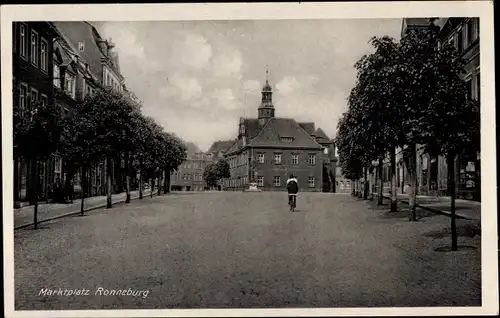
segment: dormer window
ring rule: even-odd
[[[325,147],[323,150],[323,153],[326,155],[329,153],[328,148]]]
[[[280,137],[280,140],[283,142],[289,143],[293,142],[294,138],[292,137]]]
[[[79,41],[78,45],[79,49],[79,51],[84,51],[85,45],[84,47],[84,43],[83,41]]]

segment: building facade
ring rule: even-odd
[[[238,126],[238,135],[231,148],[223,155],[229,164],[231,177],[224,181],[224,188],[228,190],[242,190],[248,188],[250,182],[256,182],[258,187],[264,190],[285,191],[289,174],[294,174],[299,182],[299,190],[316,192],[323,191],[335,191],[335,168],[334,145],[321,129],[315,129],[314,123],[298,123],[294,119],[275,117],[275,110],[272,98],[272,89],[267,79],[262,91],[262,98],[257,118],[240,118]]]
[[[113,50],[114,44],[109,40],[104,40],[92,24],[84,22],[13,22],[13,104],[27,114],[32,111],[31,106],[35,101],[58,105],[61,110],[61,116],[70,115],[76,105],[102,87],[108,86],[128,94],[120,71],[117,53]],[[54,186],[60,182],[67,184],[67,191],[78,195],[82,190],[80,170],[72,180],[68,178],[68,166],[56,152],[47,162],[39,162],[36,168],[31,166],[21,158],[15,158],[14,167],[14,200],[17,206],[29,198],[33,188],[31,177],[35,172],[40,176],[37,191],[40,199],[51,199]],[[88,175],[89,180],[86,191],[88,196],[105,195],[105,185],[106,169],[104,161],[89,170]],[[112,177],[114,193],[122,192],[125,184],[124,160],[113,163]],[[131,185],[137,185],[133,177]]]
[[[177,170],[171,173],[171,187],[172,191],[202,191],[206,189],[207,185],[203,177],[203,174],[205,167],[213,162],[212,156],[201,152],[197,152],[188,156],[187,160],[179,166]]]
[[[70,112],[72,108],[71,103],[81,103],[87,95],[91,95],[98,89],[102,87],[111,87],[116,90],[126,93],[124,78],[120,71],[117,53],[113,51],[115,44],[110,40],[104,39],[92,24],[84,21],[72,22],[54,22],[61,39],[60,43],[64,48],[70,61],[61,64],[60,73],[62,81],[57,84],[62,85],[60,97],[56,102],[60,102],[66,113]],[[88,174],[89,181],[85,190],[89,196],[105,195],[106,191],[106,172],[105,157],[102,162],[91,168]],[[116,160],[113,164],[112,177],[114,194],[124,191],[126,173],[124,160]],[[76,174],[74,181],[74,189],[77,194],[82,191],[81,171]],[[138,186],[134,176],[131,181],[131,186]]]
[[[450,196],[447,185],[449,177],[456,178],[456,195],[460,198],[480,201],[480,152],[468,157],[458,157],[455,161],[456,176],[449,176],[446,162],[446,158],[433,154],[425,153],[420,145],[417,150],[417,193],[425,195]],[[466,61],[464,79],[467,85],[467,94],[470,99],[480,101],[480,70],[479,55],[480,51],[479,40],[479,18],[445,18],[435,20],[434,24],[440,28],[440,46],[446,43],[453,45]],[[403,159],[404,149],[396,149],[396,181],[398,193],[406,193],[409,186],[408,174]],[[429,27],[430,19],[418,18],[403,19],[402,28],[402,36],[411,29]],[[383,171],[384,191],[390,191],[390,167],[389,158],[385,158]]]
[[[53,43],[56,33],[51,23],[47,22],[13,22],[13,47],[13,103],[14,109],[18,109],[21,116],[30,116],[36,110],[32,107],[34,103],[50,104],[54,103],[54,93],[52,85],[53,59]],[[46,167],[51,164],[47,162],[40,162],[33,166],[23,158],[15,156],[14,161],[14,201],[16,205],[27,200],[33,202],[34,174],[40,175],[37,187],[37,193],[43,199],[46,195],[47,182],[50,177],[47,172],[51,170]]]

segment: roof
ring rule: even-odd
[[[208,153],[214,153],[223,152],[223,153],[228,151],[235,142],[235,140],[225,140],[223,141],[218,141],[214,142],[207,152]]]
[[[101,36],[96,28],[90,23],[83,21],[79,21],[75,22],[71,21],[59,21],[54,23],[54,25],[59,32],[69,44],[74,52],[79,55],[81,59],[88,63],[92,74],[97,78],[102,79],[102,58],[109,58],[112,66],[117,73],[118,76],[122,77],[119,66],[119,61],[117,52],[111,51],[108,57],[99,45],[98,42],[105,41]],[[79,42],[84,42],[84,47],[83,51],[79,51]]]
[[[308,134],[312,136],[315,135],[315,124],[312,122],[304,122],[302,123],[298,123]]]
[[[287,118],[270,118],[262,128],[258,135],[249,141],[249,145],[255,147],[264,147],[275,146],[281,148],[309,148],[316,149],[321,148],[321,145],[316,142],[314,138],[303,129],[295,120]]]
[[[95,36],[96,31],[93,26],[85,22],[59,21],[54,23],[54,25],[64,38],[64,39],[69,45],[74,53],[78,54],[85,62],[89,64],[90,70],[96,78],[102,79],[102,68],[101,59],[104,55],[97,44]],[[79,50],[79,42],[84,42],[84,51]]]
[[[321,128],[318,128],[315,133],[316,138],[319,143],[329,143],[330,141],[330,139],[326,134]]]

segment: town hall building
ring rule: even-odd
[[[224,189],[229,190],[243,190],[248,188],[250,182],[255,182],[260,189],[271,191],[286,191],[286,181],[291,173],[298,178],[299,191],[328,192],[335,192],[335,170],[336,162],[334,144],[320,128],[316,129],[313,122],[297,122],[293,119],[276,117],[272,97],[273,91],[267,79],[262,91],[262,100],[258,110],[258,118],[240,118],[237,138],[231,147],[224,155],[230,166],[231,177],[224,181]]]

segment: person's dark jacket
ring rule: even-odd
[[[289,194],[297,194],[298,192],[298,183],[297,179],[293,178],[287,180],[287,190]]]

